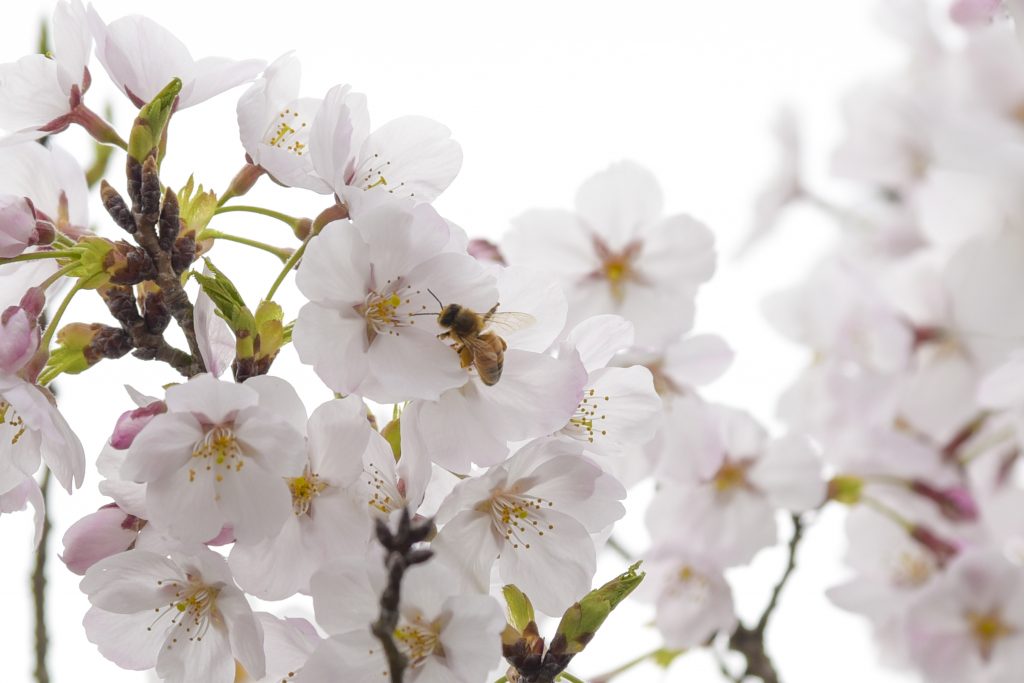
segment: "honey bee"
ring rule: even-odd
[[[503,368],[504,356],[507,344],[497,331],[511,332],[534,323],[534,317],[526,313],[510,312],[497,312],[498,303],[483,315],[459,304],[443,305],[436,295],[428,291],[438,302],[441,309],[437,316],[437,323],[446,330],[437,336],[440,340],[452,340],[452,347],[458,354],[463,368],[474,367],[484,385],[493,386],[500,380]]]

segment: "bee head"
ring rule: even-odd
[[[461,305],[455,304],[449,304],[443,308],[438,316],[438,321],[441,326],[446,327],[451,327],[454,323],[462,309]]]

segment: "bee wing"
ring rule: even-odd
[[[484,329],[485,332],[494,332],[499,334],[507,334],[528,327],[536,322],[535,317],[527,313],[517,312],[496,312],[487,319]]]

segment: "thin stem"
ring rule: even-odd
[[[908,531],[913,528],[914,524],[894,509],[874,498],[862,495],[861,500],[862,503],[880,513]]]
[[[287,275],[297,264],[301,258],[314,233],[310,233],[297,250],[289,257],[264,299],[267,301],[271,300]]]
[[[51,340],[60,320],[71,300],[82,288],[82,280],[79,280],[64,298],[58,308],[55,312],[40,342],[40,348],[48,349]]]
[[[242,212],[253,213],[273,218],[285,223],[294,228],[300,219],[280,212],[265,208],[247,205],[235,205],[225,206],[221,205],[215,211],[215,215],[232,212]]]
[[[56,271],[44,280],[39,286],[39,288],[45,291],[57,281],[75,269],[80,265],[76,262],[72,262],[64,266]]]
[[[798,546],[802,538],[804,529],[802,520],[799,515],[792,515],[793,533],[788,546],[788,560],[784,573],[773,589],[770,599],[755,629],[763,634],[767,627],[769,621],[777,606],[780,595],[796,566],[796,557]]]
[[[558,678],[566,680],[571,682],[569,683],[586,683],[578,678],[568,673],[563,671]]]
[[[76,252],[65,250],[57,250],[53,251],[40,251],[24,253],[14,257],[0,259],[0,265],[12,263],[53,258],[68,258],[77,256]]]
[[[234,242],[256,248],[272,254],[278,258],[284,263],[294,251],[293,249],[281,247],[276,247],[267,243],[236,235],[229,234],[210,229],[204,229],[197,237],[197,241],[209,238]]]
[[[665,651],[665,648],[658,648],[639,656],[601,675],[597,676],[592,679],[592,683],[606,683],[616,677],[630,670],[648,660],[657,657]]]
[[[39,543],[36,549],[34,566],[31,578],[31,585],[33,597],[35,628],[34,636],[35,642],[35,666],[34,675],[37,683],[49,683],[50,679],[46,663],[49,640],[45,616],[45,601],[46,579],[45,571],[47,556],[48,539],[51,529],[51,524],[47,509],[47,501],[51,472],[46,468],[40,486],[44,505],[42,510],[43,522]]]

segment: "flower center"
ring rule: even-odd
[[[209,431],[193,448],[192,457],[198,459],[206,471],[215,471],[215,477],[218,482],[222,481],[225,474],[233,472],[240,472],[245,465],[245,458],[240,446],[232,429],[224,425],[218,425]],[[196,468],[189,468],[189,482],[194,481],[197,473]]]
[[[666,597],[685,598],[696,603],[702,603],[706,601],[710,589],[707,577],[689,565],[684,565],[675,574],[676,581],[669,582],[665,590]]]
[[[372,158],[363,161],[359,168],[354,171],[348,184],[359,187],[364,190],[370,190],[377,187],[381,187],[390,194],[400,193],[405,184],[403,180],[396,184],[388,181],[385,172],[390,170],[391,161],[382,159],[379,154],[375,153]],[[414,196],[413,192],[408,196]]]
[[[985,614],[970,612],[965,616],[971,628],[971,634],[979,648],[983,659],[988,660],[991,656],[994,648],[999,639],[1015,634],[1016,629],[1002,621],[998,611],[994,610]]]
[[[635,268],[635,261],[641,250],[642,244],[638,241],[631,242],[618,251],[611,249],[601,238],[593,236],[593,246],[601,264],[595,271],[591,273],[590,277],[607,281],[610,288],[612,297],[617,303],[621,303],[625,295],[625,286],[628,281],[641,282],[642,278]]]
[[[935,567],[934,561],[928,556],[924,554],[904,550],[897,559],[893,575],[893,582],[898,586],[904,588],[916,588],[927,582],[933,574]]]
[[[590,443],[594,442],[596,436],[607,436],[607,431],[604,427],[607,416],[604,411],[608,410],[610,398],[609,396],[596,396],[594,388],[590,388],[585,393],[574,414],[562,431],[579,440],[585,440]]]
[[[278,116],[268,130],[266,142],[269,146],[280,149],[284,149],[298,156],[302,156],[307,152],[308,128],[308,123],[302,120],[300,113],[290,108],[285,108]]]
[[[313,500],[328,487],[327,483],[319,480],[319,475],[313,473],[307,465],[302,476],[288,479],[288,484],[292,497],[293,511],[296,516],[308,515],[312,506]]]
[[[476,509],[490,514],[495,528],[504,536],[506,543],[511,545],[512,549],[530,549],[529,534],[533,533],[540,537],[544,536],[547,531],[551,531],[556,528],[540,514],[544,510],[554,507],[554,502],[534,496],[519,494],[513,491],[496,489],[490,499],[479,504]]]
[[[387,515],[404,504],[403,484],[399,482],[396,486],[379,468],[371,464],[364,471],[364,483],[369,496],[367,503],[371,507]]]
[[[726,460],[713,478],[713,482],[717,491],[724,493],[742,487],[749,487],[746,477],[746,473],[749,468],[750,463],[742,461],[732,461]]]
[[[372,290],[368,292],[363,302],[355,306],[356,311],[363,316],[366,322],[367,341],[371,344],[378,334],[384,333],[400,336],[399,328],[414,324],[413,311],[409,310],[404,311],[400,310],[403,305],[408,305],[412,302],[409,297],[412,293],[409,286],[396,287],[392,280],[387,280],[382,292]],[[414,294],[421,294],[418,290]]]
[[[216,602],[220,589],[190,578],[184,583],[177,579],[165,579],[157,581],[157,585],[172,598],[164,608],[154,608],[158,615],[154,621],[147,627],[147,631],[153,631],[154,627],[168,615],[171,615],[169,629],[172,633],[166,644],[167,649],[172,649],[182,636],[191,641],[201,641],[211,624],[221,618],[216,608]],[[176,629],[182,629],[177,634],[172,632]]]
[[[0,399],[0,425],[7,425],[11,431],[10,442],[13,445],[17,444],[19,440],[25,432],[27,428],[22,417],[16,413],[9,402]]]
[[[424,663],[427,658],[432,655],[444,656],[444,651],[440,641],[436,623],[426,623],[418,617],[411,621],[404,619],[394,631],[394,637],[398,646],[409,659],[409,666],[416,667]]]

